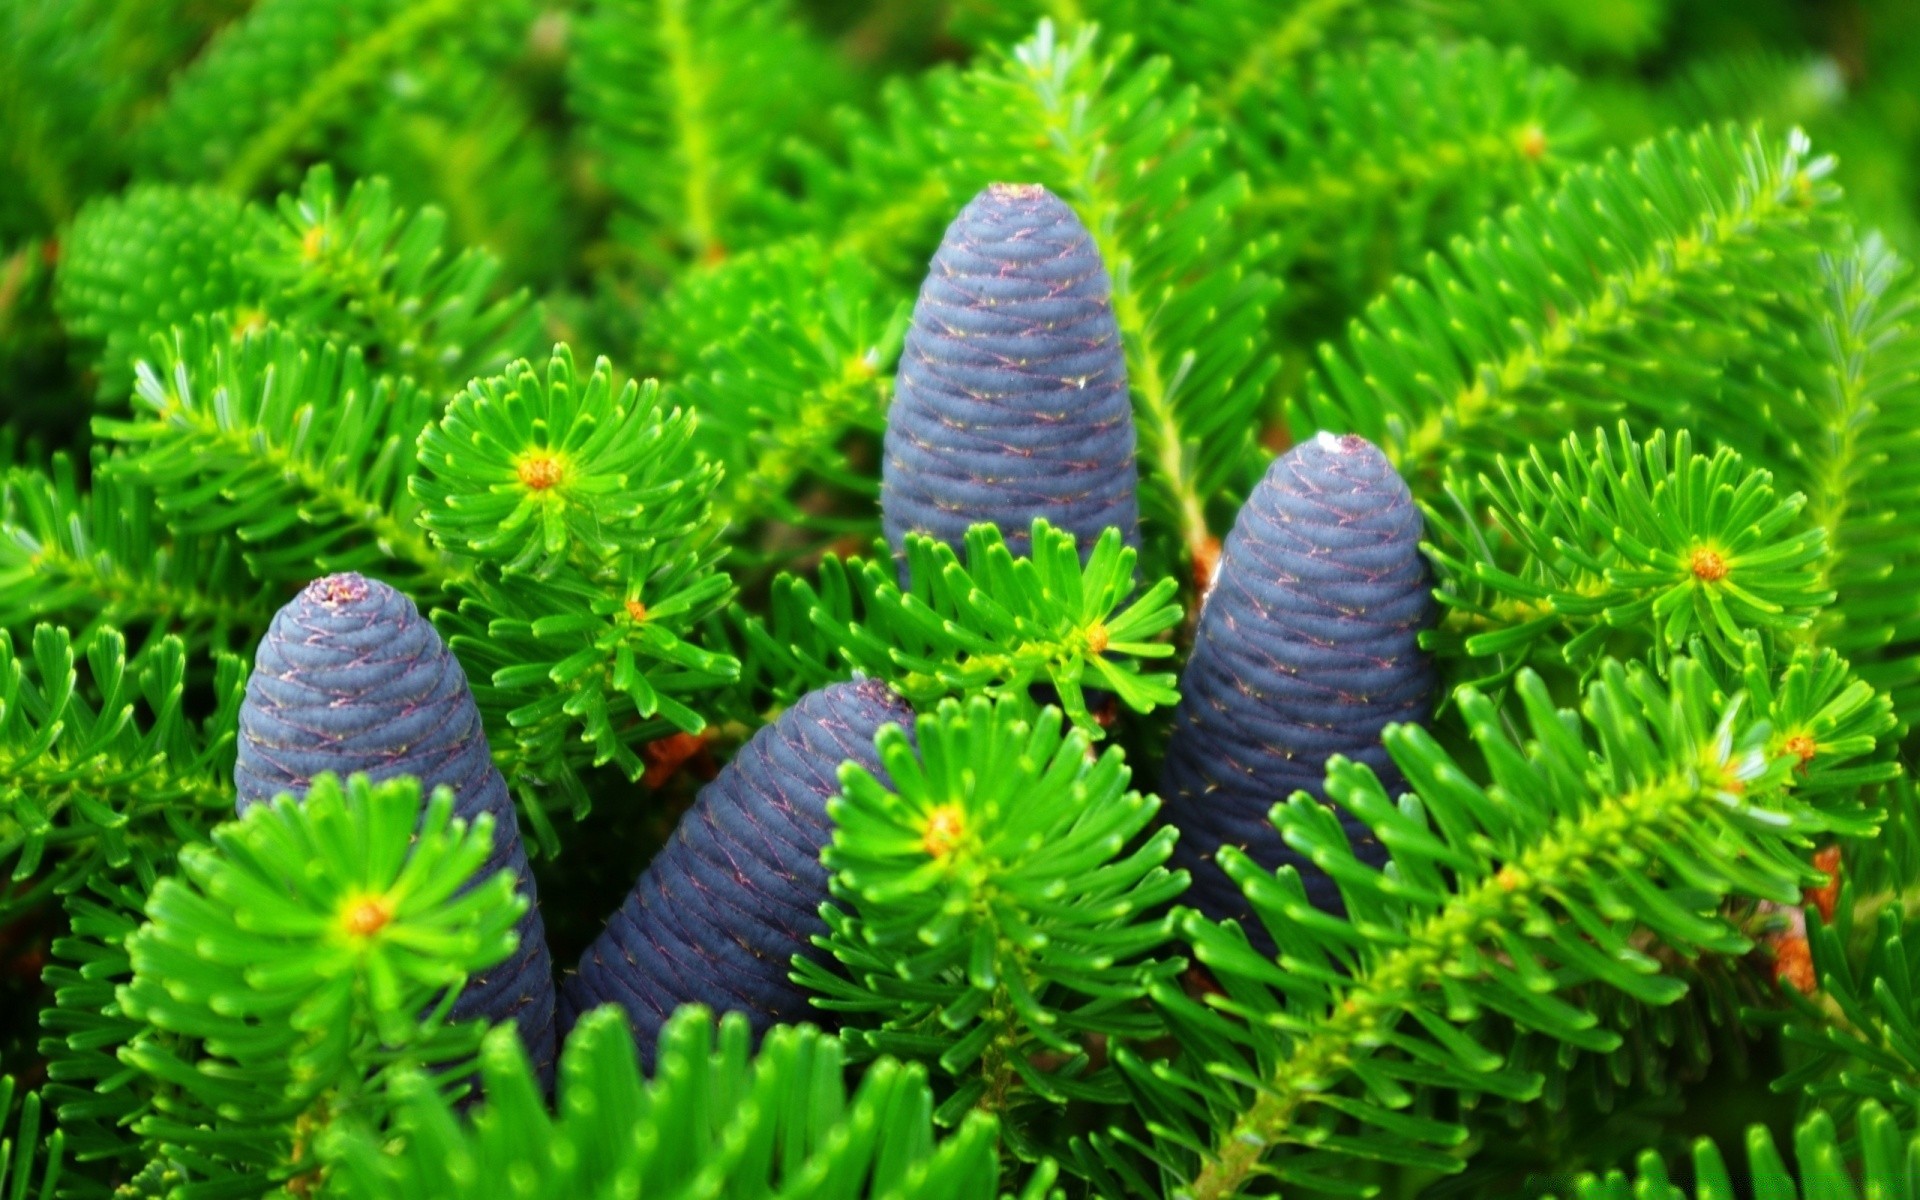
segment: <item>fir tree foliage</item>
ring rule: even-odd
[[[830,934],[821,940],[847,975],[805,962],[798,971],[849,1024],[842,1037],[856,1052],[929,1062],[951,1081],[935,1119],[952,1126],[970,1111],[1001,1112],[1018,1103],[1121,1102],[1125,1095],[1115,1071],[1092,1061],[1109,1037],[1140,1039],[1160,1032],[1152,1015],[1133,1002],[1185,965],[1177,958],[1157,958],[1172,932],[1164,906],[1186,886],[1183,874],[1164,870],[1174,832],[1164,828],[1142,840],[1158,805],[1127,787],[1130,774],[1117,748],[1093,757],[1086,733],[1066,728],[1060,709],[975,697],[964,705],[950,700],[916,723],[912,742],[897,729],[883,729],[877,744],[885,780],[855,764],[843,769],[844,793],[828,807],[837,829],[826,855],[843,908],[829,910]],[[1010,1122],[1006,1134],[1023,1158],[1039,1153]]]
[[[147,1146],[127,1132],[154,1109],[159,1088],[142,1086],[145,1074],[119,1058],[120,1050],[148,1032],[144,1023],[129,1016],[121,1005],[118,989],[132,978],[132,967],[125,942],[141,926],[147,889],[106,879],[90,880],[86,891],[65,899],[69,931],[53,941],[43,981],[53,1001],[42,1013],[40,1052],[47,1060],[47,1080],[40,1094],[57,1117],[76,1164],[87,1163],[90,1169],[70,1171],[69,1187],[79,1196],[111,1195],[111,1188],[101,1184],[100,1167],[106,1165],[113,1175],[130,1176],[150,1165]],[[162,1158],[156,1170],[168,1171]]]
[[[1833,163],[1796,131],[1784,137],[1728,128],[1675,133],[1569,172],[1553,190],[1486,222],[1474,237],[1429,260],[1420,275],[1399,278],[1354,324],[1344,346],[1323,347],[1318,369],[1292,408],[1301,427],[1348,428],[1381,444],[1405,474],[1422,480],[1456,459],[1479,459],[1577,431],[1615,413],[1639,423],[1733,431],[1750,424],[1738,378],[1716,387],[1729,362],[1761,355],[1759,323],[1780,307],[1782,292],[1810,268],[1831,225]]]
[[[706,456],[724,467],[723,483],[716,491],[714,521],[738,528],[769,519],[829,534],[878,530],[873,517],[821,502],[821,496],[872,499],[876,485],[852,460],[863,441],[882,430],[896,363],[906,333],[907,309],[863,256],[803,236],[732,256],[713,270],[692,275],[663,305],[658,324],[664,332],[663,352],[687,368],[669,395],[698,414],[696,441]],[[735,544],[731,559],[750,560],[748,548]]]
[[[244,208],[236,198],[211,188],[142,184],[119,196],[90,204],[71,227],[63,248],[57,300],[70,330],[79,337],[102,344],[102,392],[108,396],[124,392],[134,360],[145,353],[152,335],[201,313],[233,309],[259,302],[260,290],[238,263],[248,239]]]
[[[583,382],[568,348],[560,346],[541,375],[523,360],[501,377],[475,382],[419,440],[420,472],[411,483],[435,545],[464,564],[457,604],[439,612],[439,622],[470,670],[486,724],[515,747],[505,755],[512,780],[536,815],[556,797],[584,812],[577,770],[611,762],[636,779],[645,769],[638,747],[673,731],[698,732],[706,720],[678,697],[722,685],[738,675],[736,660],[698,645],[689,635],[728,601],[732,587],[707,521],[720,471],[694,457],[692,415],[664,408],[655,384],[614,386],[611,365],[602,358]]]
[[[1377,41],[1347,52],[1317,54],[1301,78],[1285,73],[1270,74],[1252,86],[1234,148],[1250,179],[1247,219],[1280,233],[1280,255],[1298,281],[1280,301],[1288,311],[1338,298],[1338,311],[1351,312],[1403,270],[1416,266],[1428,247],[1470,230],[1479,217],[1529,193],[1573,164],[1592,133],[1592,120],[1577,107],[1571,74],[1533,61],[1519,48],[1499,50],[1485,42]]]
[[[234,725],[245,681],[241,662],[222,655],[213,686],[220,703],[202,723],[188,716],[185,695],[189,660],[184,644],[175,636],[158,640],[130,659],[121,634],[106,628],[80,651],[65,628],[40,624],[22,654],[0,634],[0,795],[7,815],[0,851],[10,884],[0,918],[29,910],[49,894],[73,891],[87,881],[119,875],[151,888],[181,842],[199,839],[230,807]]]
[[[390,183],[377,177],[356,182],[342,197],[331,167],[320,163],[274,207],[237,203],[229,194],[202,187],[148,183],[86,208],[63,249],[56,301],[77,335],[103,345],[99,362],[103,399],[124,396],[134,362],[148,355],[153,337],[198,316],[220,313],[240,333],[271,319],[357,346],[380,373],[404,374],[438,401],[475,374],[497,369],[534,348],[537,313],[523,293],[498,295],[499,264],[479,248],[446,253],[446,216],[435,208],[410,213],[396,206]]]
[[[1908,3],[1334,0],[584,0],[0,0],[0,1058],[0,1198],[19,1200],[451,1196],[1245,1196],[1902,1197],[1919,1177],[1920,1041],[1913,1028],[1920,796],[1905,771],[1920,694],[1913,517],[1920,364],[1913,272],[1920,23]],[[1139,534],[1054,510],[876,549],[889,407],[940,231],[991,184],[1037,184],[1070,208],[1106,275],[1138,459]],[[1347,757],[1249,781],[1244,818],[1206,864],[1242,921],[1214,922],[1177,867],[1206,831],[1181,813],[1175,704],[1253,705],[1330,679],[1278,657],[1206,677],[1205,638],[1261,654],[1255,627],[1319,620],[1317,652],[1354,653],[1374,612],[1284,564],[1231,604],[1220,543],[1275,454],[1354,437],[1377,443],[1428,521],[1423,557],[1438,588],[1432,719],[1376,736],[1379,688],[1356,687],[1310,718],[1315,738],[1363,734]],[[490,828],[409,779],[334,781],[226,824],[241,678],[283,600],[335,569],[392,579],[444,637],[478,703],[463,765],[499,768]],[[696,961],[780,998],[757,1022],[662,1006],[638,1045],[613,1011],[580,1012],[552,1095],[538,1054],[460,1017],[545,926],[574,951],[665,840],[654,875],[672,1002]],[[755,768],[752,814],[670,872],[671,832],[703,781]],[[544,857],[538,910],[484,865],[517,814]],[[850,691],[884,715],[855,730],[821,706]],[[818,754],[755,764],[777,729]],[[804,837],[754,841],[804,800]],[[331,709],[284,746],[321,755]],[[1708,1116],[1716,1148],[1670,1126]]]
[[[307,149],[327,126],[341,120],[376,78],[402,56],[417,50],[422,39],[455,27],[464,10],[448,0],[327,0],[323,3],[270,0],[224,28],[204,55],[173,81],[164,105],[149,119],[138,140],[142,158],[158,172],[175,177],[217,178],[224,190],[243,195],[251,192],[295,151]],[[496,11],[511,14],[515,6],[504,5]]]
[[[1879,238],[1871,235],[1849,248],[1822,256],[1812,337],[1821,350],[1814,378],[1792,402],[1773,406],[1786,433],[1779,471],[1808,494],[1807,523],[1825,532],[1830,551],[1820,568],[1837,599],[1820,614],[1818,638],[1859,663],[1863,677],[1892,696],[1902,719],[1912,725],[1920,682],[1920,634],[1903,614],[1920,576],[1905,516],[1915,504],[1915,440],[1920,424],[1920,360],[1913,331],[1918,320],[1910,267]]]
[[[958,695],[1021,696],[1036,684],[1051,685],[1074,724],[1099,737],[1099,726],[1088,707],[1087,688],[1109,692],[1140,713],[1176,699],[1169,674],[1144,671],[1146,662],[1171,656],[1172,647],[1157,637],[1180,622],[1175,581],[1164,578],[1142,592],[1136,589],[1136,551],[1125,545],[1117,527],[1107,529],[1082,565],[1072,536],[1037,518],[1029,531],[1030,552],[1016,559],[996,526],[975,525],[966,537],[964,565],[951,546],[928,537],[908,535],[904,568],[880,544],[871,560],[825,558],[816,584],[792,575],[774,581],[773,624],[753,622],[745,635],[762,653],[776,696],[858,671],[885,680],[916,704]]]
[[[1360,862],[1337,815],[1302,793],[1274,809],[1273,821],[1291,846],[1337,880],[1349,921],[1318,912],[1292,868],[1268,874],[1229,847],[1219,855],[1279,950],[1275,958],[1256,953],[1239,927],[1189,916],[1182,929],[1222,990],[1200,1000],[1164,984],[1154,995],[1194,1065],[1189,1071],[1124,1050],[1118,1056],[1147,1112],[1147,1140],[1128,1135],[1152,1169],[1120,1153],[1092,1166],[1097,1177],[1153,1195],[1153,1168],[1172,1193],[1197,1197],[1233,1195],[1263,1175],[1299,1185],[1337,1177],[1341,1159],[1367,1159],[1444,1172],[1459,1169],[1460,1125],[1406,1110],[1417,1093],[1432,1089],[1531,1099],[1543,1083],[1464,1027],[1485,1012],[1572,1046],[1603,1051],[1618,1043],[1586,1007],[1561,995],[1574,982],[1616,989],[1646,1004],[1672,1003],[1685,991],[1634,938],[1640,932],[1686,953],[1741,953],[1750,943],[1716,911],[1730,896],[1793,903],[1810,874],[1799,849],[1821,831],[1871,829],[1871,817],[1830,817],[1797,797],[1791,758],[1767,755],[1768,728],[1742,696],[1720,694],[1700,665],[1682,658],[1669,666],[1667,684],[1645,668],[1605,664],[1586,693],[1579,720],[1555,707],[1540,677],[1524,672],[1515,684],[1525,735],[1507,729],[1501,709],[1468,687],[1456,699],[1492,782],[1483,786],[1424,730],[1395,726],[1384,739],[1414,798],[1396,807],[1367,768],[1335,761],[1329,768],[1328,798],[1363,821],[1391,854],[1385,871]]]
[[[253,210],[259,245],[248,261],[283,320],[317,327],[344,341],[362,346],[385,371],[404,373],[439,400],[473,376],[500,369],[511,356],[531,349],[537,316],[523,292],[497,295],[501,268],[494,256],[477,248],[446,255],[447,215],[436,207],[410,212],[398,206],[390,182],[378,177],[359,180],[342,196],[329,166],[321,163],[307,174],[298,192],[280,196],[273,215]]]
[[[563,1054],[555,1109],[550,1113],[516,1042],[495,1036],[482,1047],[481,1082],[487,1099],[466,1119],[417,1071],[396,1079],[398,1152],[365,1133],[347,1131],[329,1150],[341,1166],[337,1194],[357,1200],[498,1196],[503,1185],[526,1198],[631,1195],[761,1197],[789,1200],[991,1200],[1001,1194],[991,1118],[978,1114],[951,1136],[936,1141],[930,1094],[920,1068],[887,1061],[875,1064],[849,1092],[840,1045],[809,1026],[782,1027],[754,1051],[746,1021],[738,1015],[722,1018],[716,1031],[708,1011],[690,1006],[661,1031],[655,1073],[643,1077],[623,1021],[611,1008],[588,1013]],[[1022,1195],[1041,1200],[1050,1176],[1042,1172]]]
[[[822,51],[781,0],[596,0],[580,30],[582,50],[575,60],[572,98],[600,155],[602,175],[631,213],[623,227],[642,258],[689,256],[717,261],[742,243],[784,135],[802,127],[836,77],[822,60]]]
[[[361,350],[275,326],[245,331],[216,316],[200,317],[156,339],[151,359],[140,364],[131,419],[99,418],[94,432],[126,449],[103,467],[148,487],[175,527],[188,534],[224,533],[247,550],[247,565],[257,578],[285,585],[309,579],[316,564],[326,572],[364,568],[397,575],[411,587],[444,588],[457,574],[423,535],[403,483],[411,463],[410,437],[428,418],[433,402],[407,379],[387,380],[370,371]]]
[[[1502,458],[1476,480],[1452,476],[1444,505],[1428,510],[1438,546],[1430,551],[1449,577],[1437,592],[1450,617],[1428,641],[1444,651],[1503,661],[1509,671],[1533,654],[1578,666],[1595,660],[1597,648],[1625,637],[1645,640],[1656,655],[1682,651],[1697,638],[1737,663],[1749,630],[1788,638],[1809,627],[1815,614],[1833,599],[1818,570],[1828,551],[1823,529],[1797,527],[1805,496],[1777,497],[1769,471],[1748,469],[1730,449],[1699,455],[1685,429],[1670,439],[1659,429],[1640,442],[1623,423],[1615,437],[1567,438],[1555,462],[1538,450],[1518,462]],[[1520,562],[1524,576],[1501,565]]]
[[[83,642],[98,630],[116,629],[178,635],[191,646],[238,650],[272,615],[266,590],[247,568],[242,548],[222,537],[182,535],[167,529],[153,490],[125,473],[104,471],[97,459],[89,481],[71,457],[56,454],[46,468],[10,467],[0,479],[0,611],[11,630],[25,631],[42,619],[62,622]]]
[[[138,1132],[195,1180],[178,1194],[197,1198],[247,1191],[275,1182],[294,1187],[311,1168],[310,1131],[346,1114],[377,1118],[389,1100],[379,1082],[386,1073],[471,1061],[484,1025],[448,1025],[444,1017],[465,977],[506,957],[521,904],[504,872],[467,891],[461,885],[493,852],[491,819],[469,825],[452,817],[454,796],[444,788],[424,802],[411,779],[378,783],[327,776],[297,805],[290,797],[259,806],[182,853],[179,875],[160,882],[146,904],[147,921],[125,940],[133,973],[116,997],[122,1011],[145,1028],[119,1052],[123,1063],[168,1086]],[[459,1077],[442,1075],[436,1086],[457,1086]]]
[[[1658,1153],[1649,1151],[1639,1156],[1631,1179],[1625,1171],[1583,1177],[1564,1193],[1572,1200],[1730,1200],[1749,1193],[1763,1200],[1860,1200],[1866,1197],[1908,1200],[1916,1194],[1915,1169],[1920,1166],[1920,1145],[1902,1134],[1885,1110],[1872,1105],[1861,1115],[1857,1172],[1851,1164],[1857,1158],[1829,1115],[1815,1112],[1796,1127],[1789,1153],[1764,1126],[1752,1126],[1746,1137],[1745,1162],[1733,1161],[1708,1139],[1696,1142],[1688,1163],[1669,1165]]]
[[[39,1140],[44,1107],[39,1094],[31,1092],[21,1095],[16,1116],[15,1100],[16,1080],[10,1076],[0,1076],[0,1118],[9,1135],[0,1139],[0,1192],[13,1200],[54,1200],[60,1180],[65,1147],[64,1135],[57,1127],[51,1128],[46,1143]]]

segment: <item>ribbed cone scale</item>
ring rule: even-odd
[[[410,599],[385,584],[353,573],[317,579],[277,613],[258,650],[241,712],[235,777],[239,811],[284,792],[304,797],[316,775],[363,773],[375,780],[407,775],[419,778],[423,796],[444,784],[455,794],[455,813],[471,821],[486,812],[494,817],[495,852],[474,878],[487,879],[502,869],[511,870],[530,906],[518,925],[518,945],[511,958],[470,981],[452,1010],[455,1018],[516,1021],[533,1063],[549,1078],[556,1053],[554,977],[536,893],[506,785],[491,759],[481,720],[464,673],[446,645]]]
[[[1386,724],[1427,719],[1434,682],[1431,666],[1416,641],[1432,614],[1428,568],[1418,548],[1424,524],[1406,486],[1377,448],[1360,437],[1320,434],[1276,460],[1242,508],[1226,541],[1215,585],[1202,610],[1161,775],[1165,819],[1181,831],[1174,862],[1194,875],[1185,901],[1215,919],[1245,918],[1250,910],[1242,894],[1212,860],[1222,844],[1238,845],[1265,868],[1295,864],[1316,906],[1332,910],[1340,905],[1333,881],[1285,845],[1268,820],[1269,810],[1299,789],[1322,796],[1325,764],[1335,754],[1370,765],[1391,791],[1401,783],[1379,739]],[[1349,834],[1362,857],[1379,864],[1384,850],[1346,813]],[[1244,922],[1257,944],[1267,941],[1255,922]]]
[[[776,1023],[821,1019],[802,989],[788,978],[795,953],[818,954],[809,939],[826,931],[817,910],[828,897],[828,874],[819,857],[832,835],[826,802],[839,793],[838,770],[849,759],[880,775],[874,735],[888,722],[911,729],[914,713],[882,683],[865,681],[836,684],[808,694],[750,740],[716,778],[702,788],[695,802],[560,991],[563,1030],[591,1007],[614,1001],[627,1010],[643,1059],[650,1064],[659,1030],[677,1006],[698,1002],[718,1012],[745,1012],[756,1034]]]
[[[921,532],[957,547],[972,523],[997,522],[1015,554],[1025,553],[1036,516],[1075,534],[1084,557],[1103,530],[1117,525],[1130,544],[1138,545],[1136,444],[1123,350],[1112,309],[1110,280],[1088,231],[1065,203],[1038,185],[994,184],[974,198],[949,226],[921,289],[903,352],[885,438],[881,501],[884,534],[898,553],[908,532]]]

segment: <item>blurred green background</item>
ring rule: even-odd
[[[48,278],[59,251],[52,240],[88,199],[135,179],[208,177],[182,156],[176,87],[229,26],[289,9],[322,50],[314,61],[261,63],[260,72],[282,71],[281,91],[353,75],[335,94],[300,96],[283,153],[246,171],[241,190],[263,198],[297,185],[304,163],[327,159],[345,175],[387,174],[403,204],[443,207],[454,243],[489,247],[503,259],[508,279],[556,299],[550,317],[555,335],[584,335],[594,351],[632,351],[634,371],[672,371],[673,362],[643,360],[649,305],[673,274],[669,264],[620,233],[617,196],[570,99],[569,70],[590,5],[491,0],[465,6],[384,0],[0,0],[0,398],[19,429],[69,435],[73,358],[51,316]],[[1571,73],[1571,103],[1587,133],[1566,158],[1584,157],[1676,127],[1720,119],[1806,127],[1818,147],[1839,156],[1853,211],[1910,253],[1920,235],[1915,192],[1920,161],[1920,4],[1909,0],[1179,0],[794,0],[816,61],[767,63],[796,87],[788,114],[747,95],[736,119],[768,126],[768,137],[833,141],[835,127],[814,115],[836,108],[874,112],[887,83],[1024,36],[1041,17],[1147,31],[1137,50],[1204,62],[1208,42],[1300,35],[1294,54],[1361,43],[1370,34],[1481,38]],[[351,35],[408,25],[400,53],[373,54]],[[252,104],[266,114],[283,98],[266,88],[224,98],[236,126]],[[1337,308],[1304,328],[1321,336],[1351,313]],[[214,161],[222,129],[207,127],[207,161]],[[1429,222],[1422,235],[1430,245],[1447,227]]]

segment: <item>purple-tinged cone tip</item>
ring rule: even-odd
[[[923,282],[901,361],[885,439],[881,501],[884,532],[897,554],[909,532],[922,532],[957,548],[973,523],[997,523],[1014,553],[1026,553],[1031,522],[1038,516],[1075,535],[1084,556],[1107,527],[1119,527],[1129,544],[1138,545],[1137,466],[1125,358],[1111,303],[1111,284],[1094,242],[1071,208],[1037,184],[993,184],[973,199],[951,223]]]
[[[1294,864],[1316,906],[1336,910],[1340,899],[1331,879],[1285,845],[1267,818],[1271,808],[1298,790],[1321,796],[1327,759],[1337,754],[1371,766],[1391,790],[1401,781],[1379,738],[1389,723],[1426,720],[1435,679],[1417,638],[1433,617],[1428,567],[1419,549],[1424,523],[1408,489],[1381,451],[1362,437],[1321,434],[1298,445],[1273,463],[1238,515],[1196,630],[1162,773],[1163,818],[1182,832],[1173,861],[1194,875],[1187,901],[1214,919],[1247,918],[1250,906],[1213,859],[1220,845],[1238,845],[1265,868]],[[1385,852],[1356,821],[1347,820],[1348,831],[1362,857],[1379,864]],[[1256,943],[1266,944],[1262,930],[1248,928]]]

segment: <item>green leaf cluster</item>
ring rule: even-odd
[[[1020,701],[975,698],[963,706],[949,700],[917,722],[912,742],[896,728],[883,731],[878,745],[885,782],[855,766],[846,767],[843,796],[828,806],[837,831],[824,856],[846,909],[831,909],[825,946],[839,963],[838,971],[803,962],[798,971],[820,994],[822,1007],[847,1014],[843,1040],[864,1055],[885,1054],[933,1063],[953,1083],[936,1117],[951,1126],[970,1110],[998,1113],[1022,1102],[1122,1101],[1121,1081],[1110,1065],[1097,1064],[1109,1039],[1152,1037],[1161,1030],[1137,1001],[1155,981],[1179,973],[1180,959],[1154,959],[1172,934],[1164,906],[1186,888],[1186,876],[1163,868],[1173,840],[1170,828],[1146,835],[1158,802],[1126,789],[1130,775],[1117,748],[1093,758],[1086,734],[1064,731],[1058,708],[1029,717]],[[1031,1159],[1041,1153],[1010,1124],[1015,1152]]]
[[[909,536],[902,563],[878,547],[874,559],[822,560],[817,585],[797,576],[782,576],[773,583],[773,623],[752,622],[744,635],[761,654],[763,681],[778,700],[855,671],[886,681],[915,703],[928,704],[953,695],[1024,696],[1037,685],[1051,686],[1073,724],[1100,737],[1099,723],[1088,708],[1088,687],[1109,691],[1137,713],[1177,699],[1170,675],[1143,671],[1144,661],[1170,657],[1174,648],[1157,637],[1180,622],[1174,580],[1163,579],[1142,593],[1135,591],[1135,552],[1110,528],[1082,562],[1072,536],[1035,519],[1029,554],[1015,559],[996,526],[976,526],[967,533],[964,565],[951,547],[920,535]]]
[[[661,1032],[658,1063],[651,1080],[641,1075],[623,1019],[610,1009],[586,1014],[562,1056],[554,1111],[550,1112],[519,1046],[506,1030],[490,1036],[482,1050],[480,1079],[486,1098],[465,1120],[424,1074],[410,1073],[392,1085],[400,1107],[392,1124],[404,1153],[363,1132],[342,1133],[330,1151],[340,1162],[337,1195],[371,1200],[497,1196],[504,1180],[517,1196],[704,1195],[873,1200],[989,1200],[999,1195],[992,1119],[979,1115],[948,1139],[935,1142],[925,1078],[916,1067],[878,1062],[850,1092],[842,1073],[843,1053],[835,1041],[806,1026],[776,1029],[754,1053],[745,1020],[732,1015],[713,1028],[712,1015],[697,1007],[683,1010]],[[1045,1176],[1026,1195],[1044,1196]]]

